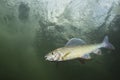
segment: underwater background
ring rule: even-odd
[[[120,34],[120,0],[63,0],[65,1],[59,0],[0,0],[0,80],[119,80],[120,78]],[[108,35],[110,42],[114,45],[116,49],[112,50],[102,49],[103,55],[97,56],[92,56],[93,60],[89,61],[85,64],[80,64],[80,62],[76,60],[61,62],[56,67],[56,63],[47,61],[45,60],[44,56],[56,48],[63,47],[68,40],[74,37],[80,38],[84,40],[88,43],[97,43],[101,42],[106,35]]]

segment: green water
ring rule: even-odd
[[[85,63],[87,64],[82,64],[78,61],[76,60],[64,62],[60,62],[56,67],[56,63],[47,61],[43,57],[52,50],[63,46],[67,41],[68,40],[61,37],[63,35],[61,31],[65,30],[63,29],[58,26],[59,27],[58,31],[51,32],[46,30],[48,25],[55,25],[54,23],[50,23],[48,22],[42,23],[42,18],[38,16],[37,15],[33,17],[34,16],[29,15],[30,10],[29,7],[24,7],[26,8],[22,11],[20,5],[17,11],[15,8],[15,7],[9,11],[9,8],[5,7],[6,8],[1,7],[4,5],[0,5],[0,80],[115,80],[120,79],[120,48],[119,49],[120,43],[120,36],[119,38],[120,30],[120,25],[119,21],[120,19],[119,15],[117,21],[113,22],[115,24],[112,26],[116,26],[118,30],[116,32],[111,29],[110,32],[104,33],[109,36],[110,40],[110,41],[116,48],[115,50],[111,51],[104,49],[102,50],[103,54],[103,55],[99,56],[95,56],[92,61],[89,61]],[[25,6],[21,2],[21,6]],[[61,36],[59,36],[56,34],[61,34]],[[102,34],[100,37],[103,38]],[[101,41],[103,39],[99,40],[97,41]],[[94,39],[94,37],[92,34],[91,37],[92,35]],[[98,62],[100,61],[101,63]]]
[[[120,53],[119,46],[119,42],[118,42],[120,38],[118,38],[117,33],[111,34],[110,35],[111,38],[110,39],[116,48],[116,50],[112,51],[109,52],[111,53],[104,54],[108,51],[107,50],[103,51],[104,55],[100,56],[96,56],[93,61],[90,61],[85,64],[80,64],[78,60],[77,62],[76,60],[60,63],[56,68],[56,63],[45,61],[44,56],[46,54],[57,47],[62,47],[60,46],[55,46],[54,43],[54,39],[47,40],[43,38],[42,44],[39,44],[40,40],[39,41],[39,36],[35,36],[39,34],[40,33],[36,33],[34,30],[30,30],[33,28],[29,26],[31,25],[22,24],[22,26],[20,26],[14,23],[11,23],[12,26],[4,29],[3,28],[1,24],[0,31],[0,72],[1,80],[114,80],[119,77],[120,65],[119,60],[120,62],[120,56],[119,51]],[[16,26],[18,27],[22,27],[20,31],[14,31]],[[102,64],[96,63],[97,60],[102,62]],[[9,26],[9,25],[10,24],[6,25]]]

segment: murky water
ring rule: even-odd
[[[36,14],[34,14],[34,9],[28,4],[34,4],[34,5],[38,2],[34,3],[24,3],[24,0],[20,2],[17,0],[19,4],[14,4],[14,1],[8,4],[9,0],[2,0],[4,1],[0,1],[0,80],[115,80],[120,79],[119,75],[120,71],[120,36],[119,37],[120,31],[120,15],[115,15],[117,16],[113,18],[109,24],[110,25],[106,25],[106,21],[110,19],[105,18],[102,25],[103,27],[99,29],[91,29],[95,27],[91,27],[87,26],[83,29],[85,27],[79,28],[80,27],[77,23],[74,26],[71,19],[69,23],[68,24],[67,20],[62,22],[61,23],[62,19],[58,19],[61,20],[58,24],[54,22],[50,22],[46,20],[46,15],[44,18],[40,16],[41,12],[40,14],[35,11]],[[116,49],[115,50],[111,50],[103,49],[102,50],[103,55],[99,56],[95,56],[94,55],[93,60],[86,62],[86,64],[81,64],[79,61],[75,60],[70,61],[62,62],[56,65],[56,63],[47,61],[43,57],[52,50],[56,49],[56,48],[64,46],[67,41],[68,40],[73,37],[81,37],[90,43],[96,43],[102,41],[102,40],[105,35],[108,35],[109,37],[110,42],[114,45]],[[90,24],[90,26],[92,26],[91,22],[87,21],[86,24]],[[66,20],[69,15],[67,17],[63,16]],[[86,30],[90,30],[91,31],[86,31]],[[72,20],[76,20],[76,18]],[[40,0],[35,0],[38,1]],[[65,15],[67,14],[66,12]],[[74,17],[69,17],[72,18]],[[78,25],[77,27],[75,26]]]

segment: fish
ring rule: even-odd
[[[70,60],[79,59],[81,63],[84,63],[84,60],[88,60],[92,59],[90,55],[92,53],[93,53],[97,55],[101,55],[102,54],[101,49],[101,48],[105,48],[114,50],[115,48],[109,41],[108,36],[105,36],[102,42],[103,43],[93,44],[85,44],[87,43],[83,40],[79,38],[73,38],[68,41],[64,47],[61,47],[56,49],[52,51],[46,55],[45,56],[45,60],[50,61],[57,61],[57,62],[61,61],[65,61]]]

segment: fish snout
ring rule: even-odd
[[[50,61],[54,61],[53,57],[51,56],[46,55],[45,58],[45,60]]]
[[[46,61],[47,59],[48,61],[47,56],[44,57]]]

